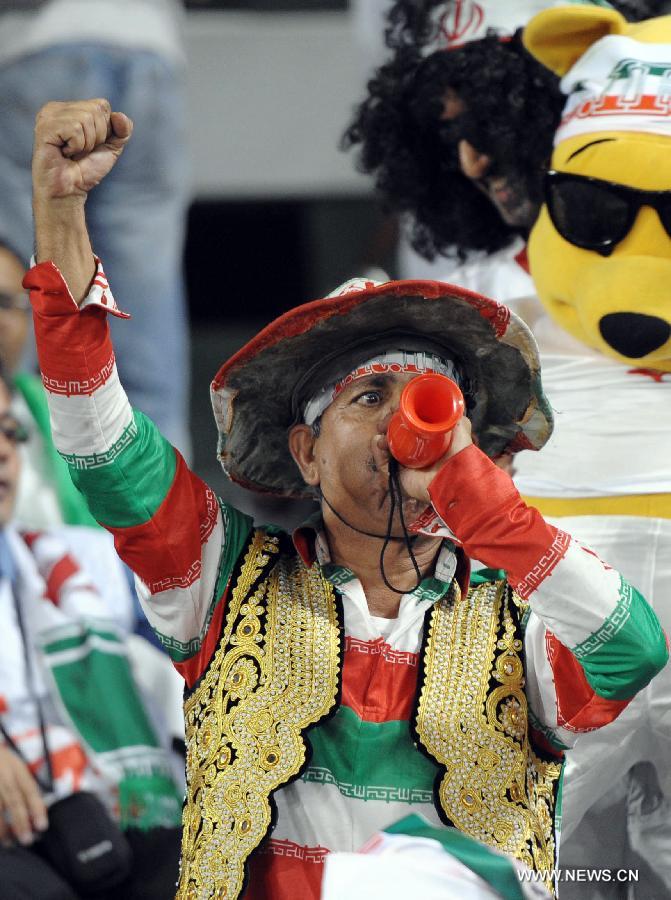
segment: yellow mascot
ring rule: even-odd
[[[630,25],[618,12],[608,8],[565,6],[540,12],[527,26],[523,42],[537,59],[560,76],[567,100],[545,186],[545,203],[528,243],[531,271],[545,314],[569,334],[543,354],[543,381],[555,414],[555,434],[541,454],[519,454],[516,483],[536,507],[590,545],[632,581],[653,604],[668,633],[671,626],[671,15]],[[593,804],[626,793],[628,841],[659,877],[661,896],[671,897],[671,670],[667,667],[617,721],[580,741],[566,770],[564,804],[566,830],[574,828]],[[628,614],[625,601],[609,626],[616,631]],[[554,334],[541,320],[532,323],[543,349],[543,334]]]

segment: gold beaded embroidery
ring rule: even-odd
[[[245,861],[269,830],[271,814],[269,795],[299,772],[306,758],[302,731],[325,716],[335,703],[338,688],[339,634],[334,591],[316,565],[307,570],[297,558],[278,558],[279,540],[258,530],[252,539],[229,603],[221,642],[200,685],[185,704],[187,756],[187,793],[183,820],[182,863],[177,900],[209,900],[213,898],[237,898],[242,888]]]
[[[417,732],[423,746],[446,770],[439,787],[439,800],[446,815],[459,830],[518,858],[538,871],[550,871],[554,865],[553,817],[555,790],[561,771],[561,764],[539,760],[529,742],[522,656],[522,642],[509,604],[520,604],[504,582],[476,586],[462,601],[457,583],[432,612],[425,658],[425,677],[418,705]]]

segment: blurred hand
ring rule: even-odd
[[[41,795],[39,787],[25,763],[11,750],[5,746],[0,746],[0,842],[5,845],[11,844],[14,837],[23,845],[30,845],[35,838],[35,831],[46,831],[48,827],[47,810]]]
[[[132,133],[132,121],[122,112],[112,112],[109,101],[98,98],[88,100],[65,102],[49,102],[37,113],[33,157],[33,186],[36,200],[62,200],[68,198],[84,201],[87,193],[111,171]]]

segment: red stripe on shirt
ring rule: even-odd
[[[546,635],[546,649],[553,672],[557,699],[557,720],[559,725],[571,731],[578,732],[590,731],[608,724],[617,718],[630,701],[610,700],[597,695],[586,679],[585,673],[579,663],[567,648],[549,631]]]
[[[52,393],[67,394],[90,394],[101,386],[113,371],[114,357],[105,310],[97,307],[88,307],[80,312],[56,266],[49,261],[36,266],[27,273],[23,283],[31,292],[39,364],[45,386]]]
[[[164,500],[150,520],[139,525],[125,528],[105,526],[113,535],[118,554],[142,580],[153,594],[176,588],[187,588],[199,578],[201,573],[201,546],[212,532],[218,513],[216,497],[203,481],[190,471],[180,454],[176,451],[176,469],[174,479]],[[192,527],[195,520],[201,524],[198,532]]]
[[[473,444],[447,460],[429,485],[429,494],[435,510],[460,541],[469,557],[477,559],[492,568],[504,568],[513,587],[519,584],[526,597],[547,577],[569,547],[570,539],[545,521],[538,511],[523,502],[510,477]]]
[[[287,840],[278,841],[270,840],[251,857],[249,868],[249,885],[245,893],[245,900],[316,900],[320,897],[324,860],[328,852],[327,848],[302,846]]]
[[[418,655],[394,650],[380,638],[373,641],[361,641],[347,636],[345,644],[342,683],[342,704],[351,708],[364,721],[379,723],[390,721],[409,720],[412,713],[418,678]]]
[[[42,371],[42,382],[48,393],[69,396],[88,396],[92,394],[105,384],[114,372],[115,362],[115,357],[113,353],[101,367],[94,371],[86,379],[60,376],[55,377]]]

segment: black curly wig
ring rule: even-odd
[[[432,13],[438,8],[447,9],[446,0],[399,0],[390,8],[386,38],[393,55],[368,83],[368,97],[359,105],[342,141],[345,150],[360,145],[358,168],[375,177],[375,184],[389,209],[407,215],[411,244],[424,258],[433,259],[437,254],[465,256],[471,250],[495,251],[505,246],[518,231],[505,223],[487,196],[460,170],[457,145],[462,138],[493,160],[492,175],[505,172],[522,184],[531,203],[540,206],[543,174],[551,155],[553,138],[564,103],[556,77],[529,55],[522,45],[520,30],[509,42],[492,35],[450,51],[439,50],[425,57],[422,49],[435,38],[436,25]],[[465,103],[466,111],[453,121],[440,121],[447,89],[452,88]],[[621,11],[626,15],[633,4],[621,2]],[[648,15],[656,0],[648,0]]]
[[[641,21],[664,14],[668,6],[668,0],[610,0],[612,6],[619,10],[629,21]]]

